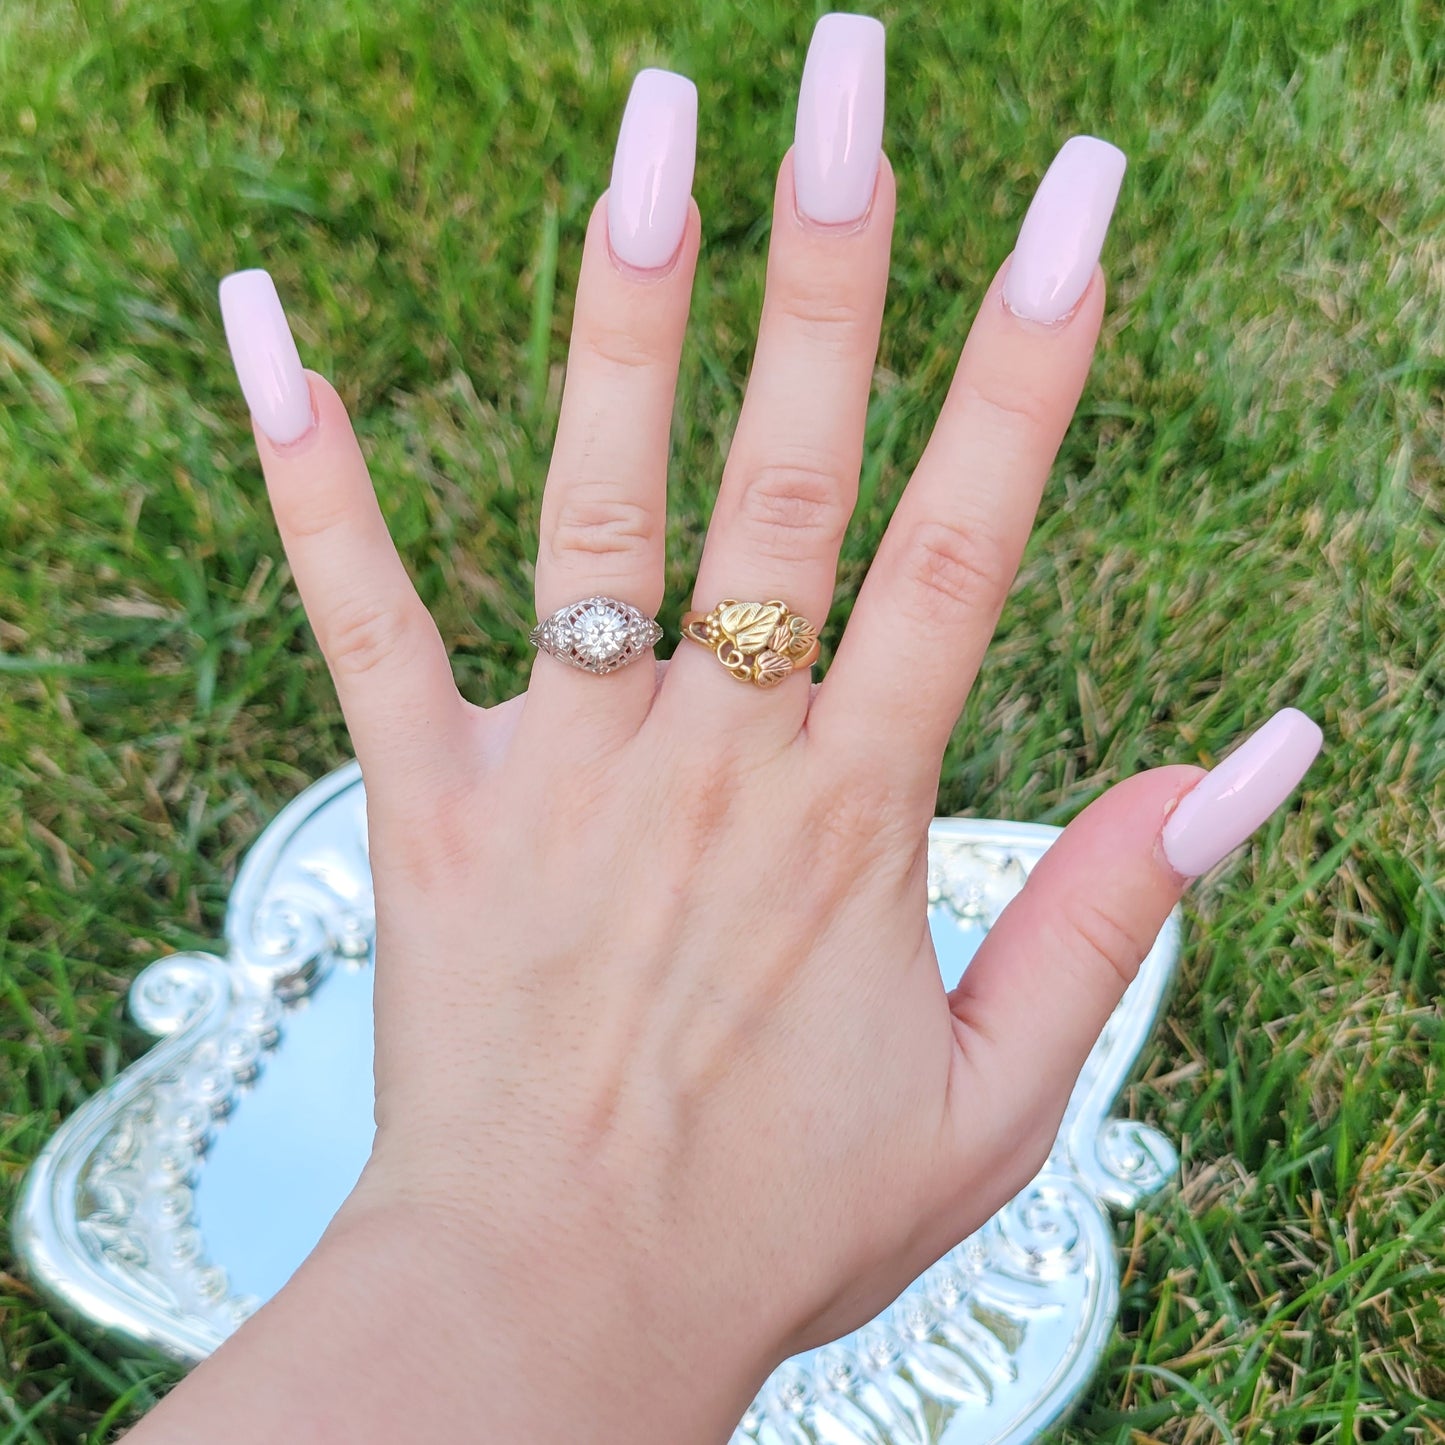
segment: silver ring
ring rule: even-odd
[[[629,603],[597,594],[560,608],[531,629],[530,642],[541,651],[569,665],[599,675],[609,674],[647,654],[664,634],[657,622]]]

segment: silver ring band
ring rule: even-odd
[[[647,654],[664,634],[656,621],[628,603],[597,594],[560,608],[531,629],[530,642],[541,651],[573,667],[599,675],[611,673]]]

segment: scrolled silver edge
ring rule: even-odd
[[[117,1180],[100,1178],[88,1208],[89,1169],[116,1136],[123,1154],[125,1135],[153,1109],[156,1084],[182,1069],[195,1042],[218,1029],[233,1004],[232,975],[223,960],[207,954],[187,954],[160,960],[136,979],[140,1023],[163,1038],[105,1090],[89,1098],[50,1140],[25,1175],[12,1223],[13,1243],[29,1277],[53,1304],[182,1362],[194,1363],[216,1348],[224,1337],[204,1321],[171,1309],[168,1290],[145,1278],[138,1262],[125,1187]]]
[[[231,993],[231,975],[224,960],[209,953],[176,953],[157,960],[143,969],[132,982],[128,997],[129,1012],[135,1021],[153,1035],[164,1038],[185,1031],[199,1018],[215,1010],[220,1002],[229,1000]]]
[[[1134,1209],[1169,1186],[1177,1176],[1180,1164],[1178,1150],[1161,1131],[1144,1122],[1124,1117],[1110,1117],[1093,1136],[1093,1151],[1073,1159],[1080,1175],[1100,1199],[1117,1211]]]

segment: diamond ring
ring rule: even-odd
[[[775,686],[794,670],[807,670],[819,654],[818,630],[805,618],[793,612],[780,600],[746,603],[727,598],[708,613],[689,611],[683,618],[683,635],[709,649],[737,679],[764,688]]]
[[[663,635],[660,625],[637,608],[618,599],[596,595],[562,607],[537,624],[530,633],[530,640],[535,647],[564,663],[598,675],[610,673],[646,654]]]

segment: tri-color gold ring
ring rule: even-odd
[[[682,628],[684,636],[709,649],[736,679],[764,688],[775,686],[795,670],[806,670],[818,658],[819,645],[817,628],[805,618],[790,611],[783,601],[745,602],[726,598],[709,612],[688,611],[683,617]]]

